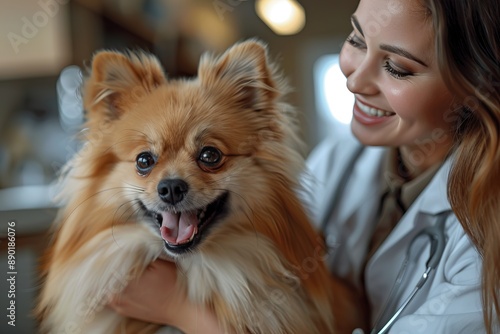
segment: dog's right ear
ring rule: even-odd
[[[85,82],[83,96],[84,107],[88,114],[89,121],[107,121],[119,118],[132,105],[139,102],[148,94],[159,86],[165,83],[166,79],[161,66],[157,58],[152,55],[142,52],[125,54],[117,52],[105,51],[100,51],[93,57],[91,71],[90,75]]]
[[[225,53],[218,57],[214,57],[209,54],[204,54],[199,65],[198,75],[202,83],[208,87],[217,87],[221,91],[225,91],[228,96],[233,96],[245,108],[256,110],[268,110],[270,105],[274,103],[287,89],[280,75],[277,75],[275,67],[273,63],[269,61],[267,51],[267,46],[258,40],[254,39],[238,43],[228,49]]]

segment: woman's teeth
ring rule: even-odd
[[[395,115],[395,113],[394,112],[386,111],[381,110],[370,107],[363,104],[357,101],[356,102],[358,108],[366,114],[372,116],[379,117],[383,117]]]

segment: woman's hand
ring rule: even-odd
[[[212,334],[218,334],[223,333],[219,326],[214,314],[210,310],[203,306],[194,304],[188,300],[183,290],[178,288],[176,283],[177,277],[177,269],[174,263],[158,260],[151,264],[139,278],[130,282],[123,292],[113,298],[109,305],[114,310],[118,313],[124,316],[134,318],[148,322],[166,325],[170,325],[178,328],[188,334],[195,334],[199,333]]]

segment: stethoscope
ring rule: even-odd
[[[386,300],[385,304],[372,329],[369,334],[383,334],[388,332],[397,319],[425,284],[432,271],[436,269],[442,257],[446,245],[445,224],[449,211],[438,214],[437,220],[434,225],[430,226],[424,228],[415,235],[408,246],[405,257],[389,295]],[[393,305],[397,300],[395,298],[400,289],[410,261],[410,254],[413,246],[416,240],[423,236],[428,236],[430,243],[430,254],[426,264],[426,268],[419,280],[410,294],[391,316],[390,315]],[[360,146],[349,159],[347,163],[340,179],[340,183],[335,185],[335,193],[331,201],[328,210],[326,210],[321,220],[322,222],[321,227],[324,232],[332,212],[337,205],[349,179],[349,175],[352,171],[357,160],[365,148]],[[364,332],[360,329],[355,329],[353,333],[359,334]]]
[[[446,245],[445,224],[449,211],[447,211],[439,214],[437,220],[434,225],[426,227],[416,234],[411,241],[407,249],[405,257],[390,293],[386,301],[381,313],[376,321],[370,334],[382,334],[387,333],[399,316],[413,299],[418,292],[425,284],[432,271],[436,269],[442,257]],[[410,294],[388,320],[384,324],[384,320],[391,309],[392,305],[396,301],[395,296],[399,291],[408,267],[410,260],[410,255],[412,247],[416,240],[423,236],[428,236],[430,243],[430,254],[426,264],[425,270]]]

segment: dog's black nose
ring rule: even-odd
[[[186,182],[180,179],[165,179],[159,183],[157,188],[159,196],[164,202],[174,205],[179,202],[183,200],[188,191],[189,186]]]

